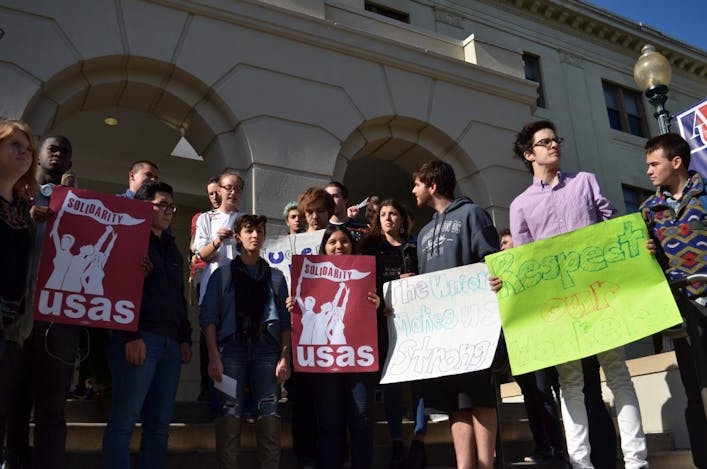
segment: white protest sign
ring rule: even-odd
[[[389,319],[389,349],[382,375],[381,384],[434,378],[465,373],[489,368],[492,364],[500,334],[501,326],[496,294],[491,291],[488,282],[489,273],[485,263],[469,265],[392,281],[384,285],[385,300],[387,305],[392,306],[394,313]]]
[[[290,270],[292,261],[292,256],[298,254],[305,255],[318,254],[324,232],[324,230],[319,230],[313,232],[301,233],[294,235],[288,235],[272,239],[266,239],[261,250],[261,256],[271,267],[279,269],[283,274],[288,286],[288,292],[291,285],[291,274]]]

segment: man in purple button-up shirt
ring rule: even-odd
[[[548,121],[536,121],[525,125],[517,135],[514,145],[515,152],[533,175],[533,183],[510,204],[510,227],[514,244],[518,246],[557,235],[608,219],[615,214],[616,210],[601,192],[595,175],[586,172],[572,173],[562,173],[560,167],[562,138],[557,137],[554,124]],[[646,446],[636,394],[625,364],[623,348],[619,348],[598,354],[598,358],[607,378],[607,383],[614,393],[626,469],[646,467]],[[584,378],[581,359],[557,366],[561,389],[561,402],[568,452],[572,466],[576,468],[592,468],[588,430],[588,418],[583,395]]]

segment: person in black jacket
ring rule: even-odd
[[[410,242],[410,220],[409,211],[398,200],[388,199],[378,203],[379,207],[372,219],[371,232],[362,240],[361,249],[363,254],[376,256],[376,274],[377,294],[384,299],[383,287],[384,283],[418,274],[417,244]],[[424,445],[424,439],[426,432],[426,418],[424,412],[424,403],[419,382],[412,382],[413,403],[415,410],[415,433],[407,460],[404,455],[402,419],[403,418],[402,383],[393,383],[382,386],[385,412],[390,434],[393,444],[390,469],[398,469],[404,467],[414,469],[426,467],[426,455]],[[389,310],[382,300],[377,315],[379,355],[379,362],[382,368],[388,354],[389,344],[388,322],[386,314]]]
[[[139,468],[157,469],[165,467],[168,431],[179,380],[181,364],[188,363],[191,357],[191,327],[188,320],[184,289],[184,275],[183,260],[172,236],[164,231],[170,226],[175,210],[171,186],[161,182],[149,182],[142,185],[135,195],[135,199],[151,202],[154,210],[148,252],[149,259],[145,260],[146,275],[144,283],[138,330],[133,332],[113,331],[108,350],[108,357],[113,379],[111,412],[103,441],[103,467],[107,469],[130,469],[130,439],[136,422],[141,418],[142,434],[139,461]]]

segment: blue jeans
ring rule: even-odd
[[[338,469],[343,466],[345,441],[347,423],[351,441],[351,469],[362,469],[372,467],[373,440],[373,430],[372,409],[377,373],[323,373],[312,376],[317,395],[316,406],[319,425],[320,469]]]
[[[110,415],[103,440],[103,468],[108,469],[130,469],[130,439],[136,423],[140,418],[142,422],[142,434],[138,467],[146,469],[156,469],[165,467],[169,426],[177,390],[181,367],[180,345],[177,340],[143,331],[142,335],[146,346],[146,359],[142,366],[136,366],[128,363],[125,358],[125,348],[122,338],[111,337],[108,348],[108,359],[112,374],[112,398]]]
[[[275,375],[275,369],[280,357],[280,345],[268,332],[262,332],[257,338],[250,340],[244,336],[237,336],[223,345],[221,349],[221,356],[224,374],[236,379],[236,400],[220,392],[223,404],[221,414],[230,413],[240,418],[243,414],[247,386],[250,390],[250,398],[255,406],[256,417],[278,416],[278,405],[280,388]]]

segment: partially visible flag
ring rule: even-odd
[[[703,177],[707,177],[707,97],[700,102],[681,112],[676,115],[676,120],[680,135],[687,141],[691,148],[691,162],[690,169],[694,170],[700,173]]]

